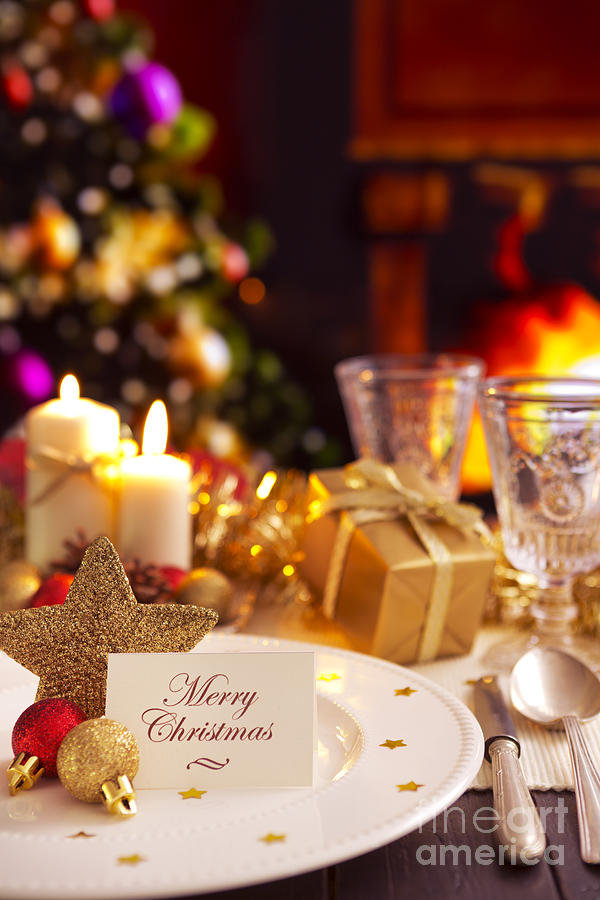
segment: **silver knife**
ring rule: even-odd
[[[519,758],[520,754],[520,745],[516,737],[516,730],[495,676],[485,676],[476,682],[474,688],[475,712],[483,731],[485,740],[485,757],[492,767],[494,806],[498,819],[497,833],[498,843],[511,847],[511,858],[517,862],[540,858],[543,854],[546,846],[546,838],[542,824],[525,781]]]

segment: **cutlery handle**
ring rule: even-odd
[[[573,716],[565,716],[563,721],[568,741],[574,777],[579,828],[581,856],[584,861],[590,863],[600,863],[600,777],[591,757],[579,720]]]
[[[543,855],[546,844],[546,837],[537,810],[525,781],[519,760],[517,743],[509,738],[501,737],[494,741],[489,747],[492,770],[494,805],[498,815],[498,842],[515,848],[516,860],[524,862],[528,859],[537,859]]]

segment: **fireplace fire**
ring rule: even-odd
[[[539,290],[498,302],[478,305],[475,315],[477,320],[468,342],[468,349],[486,360],[488,375],[507,375],[527,374],[600,376],[600,304],[582,288],[573,283]],[[467,448],[463,469],[463,492],[478,493],[491,489],[491,480],[481,423],[476,414]]]

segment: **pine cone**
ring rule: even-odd
[[[137,600],[141,603],[166,603],[173,602],[173,587],[167,575],[156,565],[143,563],[138,559],[123,561],[123,566]],[[70,573],[75,574],[81,563],[89,542],[82,530],[78,530],[74,538],[64,540],[65,555],[62,559],[53,561],[50,565],[51,572]]]
[[[173,592],[169,579],[163,574],[158,566],[151,564],[143,564],[138,558],[131,561],[124,561],[123,565],[137,600],[141,603],[152,603],[157,604],[173,602],[172,596]]]
[[[51,562],[49,568],[51,573],[61,572],[75,574],[81,563],[86,550],[90,542],[82,529],[78,529],[74,538],[68,538],[63,541],[64,551],[64,557],[60,559]]]

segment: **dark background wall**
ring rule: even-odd
[[[144,15],[156,34],[155,57],[175,71],[187,99],[212,111],[220,129],[203,167],[221,176],[229,207],[245,215],[264,217],[275,237],[275,250],[262,276],[267,288],[266,299],[255,307],[235,306],[257,343],[274,348],[315,399],[315,422],[346,443],[346,428],[331,369],[337,360],[366,350],[365,261],[356,212],[356,176],[346,156],[350,129],[352,24],[349,0],[221,0],[217,3],[188,0],[123,0],[120,7]]]
[[[448,17],[448,0],[121,0],[122,8],[143,14],[156,34],[155,57],[176,72],[187,98],[213,112],[220,128],[204,166],[222,179],[229,209],[267,220],[275,236],[276,248],[262,276],[267,288],[266,300],[254,307],[235,304],[257,344],[274,348],[314,398],[314,423],[341,441],[341,460],[351,453],[332,370],[335,361],[373,349],[404,350],[416,342],[422,348],[486,353],[499,337],[498,312],[509,297],[512,310],[545,307],[563,323],[566,295],[555,296],[556,283],[577,282],[594,297],[600,297],[600,103],[594,46],[587,21],[599,17],[597,4],[575,0],[572,13],[558,0],[523,5],[515,0],[455,0],[464,15]],[[377,197],[387,223],[381,231],[368,220],[368,182],[373,172],[391,176],[400,189],[396,200]],[[391,250],[381,269],[388,281],[387,308],[378,329],[376,247],[387,244]],[[414,244],[423,266],[412,287],[394,256]],[[448,193],[444,211],[434,212],[438,201],[420,187],[433,171]],[[403,303],[423,319],[418,341],[410,342]],[[520,338],[512,333],[501,335],[511,354]],[[457,120],[460,149],[453,148],[451,134]],[[600,356],[600,318],[597,345],[591,352]],[[538,212],[531,221],[531,197]]]

